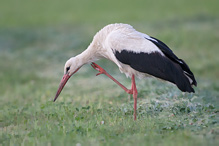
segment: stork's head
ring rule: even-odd
[[[61,81],[55,97],[54,100],[55,101],[58,97],[65,85],[70,77],[79,70],[81,66],[77,58],[75,57],[70,58],[65,64],[64,71],[64,73],[63,77]]]
[[[78,57],[73,57],[71,58],[67,61],[66,62],[64,68],[64,74],[69,74],[67,75],[71,76],[78,71],[78,70],[81,66],[78,59],[76,58]]]

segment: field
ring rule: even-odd
[[[107,1],[95,0],[91,1],[85,0],[62,1],[54,0],[40,0],[36,1],[22,0],[18,1],[6,0],[1,0],[0,11],[0,145],[120,145],[215,145],[219,145],[219,126],[218,122],[219,98],[219,10],[218,11],[219,1],[213,0],[178,0],[174,1],[126,0],[119,1],[115,0]],[[194,94],[183,93],[172,84],[152,78],[147,78],[143,80],[136,79],[139,94],[138,99],[138,112],[137,121],[133,121],[133,99],[108,78],[103,75],[95,76],[97,72],[88,64],[82,67],[69,81],[57,101],[52,102],[63,73],[63,67],[67,59],[80,53],[88,46],[96,32],[106,25],[118,22],[131,24],[136,29],[159,39],[166,43],[178,57],[183,59],[188,64],[195,75],[198,83]],[[120,73],[116,65],[107,60],[100,60],[96,62],[129,88],[132,81]]]

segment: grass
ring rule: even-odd
[[[103,2],[99,0],[89,1],[84,0],[78,1],[64,1],[60,2],[55,0],[39,1],[30,1],[24,0],[16,2],[2,0],[0,7],[0,82],[0,144],[5,145],[169,145],[219,145],[218,108],[219,89],[218,46],[219,14],[217,1],[169,1],[118,1]],[[114,83],[104,76],[94,76],[97,72],[87,65],[81,68],[79,72],[72,77],[56,102],[52,102],[63,72],[63,65],[68,58],[79,53],[87,47],[91,41],[94,34],[105,25],[113,22],[120,22],[132,24],[138,30],[151,35],[167,43],[178,56],[186,61],[197,78],[198,84],[195,94],[182,94],[176,87],[169,83],[154,79],[136,80],[139,93],[138,104],[138,113],[137,122],[133,121],[133,99],[119,88]],[[112,62],[102,60],[97,62],[126,86],[130,88],[130,79],[126,79]]]

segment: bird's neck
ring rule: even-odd
[[[76,57],[79,62],[79,63],[81,66],[85,64],[93,62],[99,59],[99,58],[96,51],[94,50],[96,49],[93,49],[92,43],[89,47],[80,54],[76,56]]]

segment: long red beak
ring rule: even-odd
[[[68,80],[71,76],[67,74],[65,74],[62,79],[61,81],[58,89],[55,97],[53,101],[55,102],[61,92]]]

